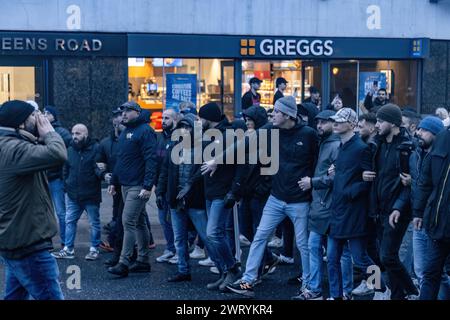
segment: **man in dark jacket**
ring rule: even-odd
[[[78,221],[85,210],[87,213],[90,225],[90,234],[91,246],[89,252],[85,257],[86,260],[97,260],[99,253],[98,249],[101,239],[101,232],[99,212],[99,208],[101,200],[101,171],[97,166],[96,161],[98,148],[98,144],[94,141],[90,139],[87,127],[82,124],[77,124],[72,129],[73,140],[71,145],[68,150],[68,160],[64,167],[64,179],[67,196],[66,203],[67,207],[66,222],[66,241],[65,246],[61,251],[53,253],[54,257],[60,259],[72,259],[75,257],[74,246]]]
[[[321,102],[320,93],[318,89],[316,87],[312,86],[308,89],[310,96],[302,102],[305,103],[311,103],[315,105],[317,107],[319,107]]]
[[[340,136],[341,143],[338,156],[334,165],[330,168],[329,173],[334,175],[331,208],[331,216],[327,249],[330,296],[334,299],[343,299],[343,289],[341,263],[341,258],[344,247],[347,243],[355,265],[365,270],[373,264],[366,251],[367,221],[368,199],[367,195],[371,184],[362,180],[362,172],[371,168],[371,156],[369,148],[353,131],[357,123],[356,112],[349,108],[342,108],[335,115],[330,118],[334,120],[333,132]]]
[[[58,277],[58,265],[49,252],[53,248],[52,239],[57,233],[57,223],[55,218],[47,182],[45,171],[52,168],[61,166],[67,158],[67,152],[62,139],[54,130],[49,121],[29,104],[23,101],[14,100],[4,103],[0,108],[0,253],[6,267],[5,292],[4,300],[25,300],[31,296],[34,300],[63,299]],[[37,144],[37,137],[41,138],[43,144]]]
[[[122,104],[123,117],[122,121],[126,128],[119,137],[119,150],[118,159],[111,180],[111,184],[108,189],[110,194],[114,195],[117,186],[121,186],[123,198],[125,204],[123,214],[124,238],[120,260],[118,264],[109,268],[108,272],[125,278],[129,272],[150,272],[149,253],[149,232],[147,227],[145,206],[150,197],[152,189],[156,183],[157,165],[157,160],[155,148],[156,144],[156,136],[154,130],[148,125],[150,118],[149,113],[133,101]],[[130,265],[134,247],[137,241],[138,255],[136,262]]]
[[[312,189],[312,197],[311,208],[308,223],[309,237],[308,244],[310,251],[310,263],[311,277],[309,288],[306,289],[297,296],[292,298],[296,300],[322,300],[323,252],[323,246],[325,245],[329,228],[331,215],[331,201],[333,177],[328,174],[328,170],[336,161],[341,140],[338,134],[333,133],[333,122],[330,118],[335,115],[335,111],[326,110],[319,113],[316,117],[318,134],[320,138],[320,142],[319,155],[313,177],[304,177],[299,181],[299,185],[302,191],[306,191]],[[343,270],[344,296],[349,297],[353,288],[352,275],[353,270],[351,258],[348,250],[348,246],[345,246],[341,262]]]
[[[371,216],[376,217],[378,226],[381,231],[380,248],[380,256],[382,265],[386,269],[389,279],[390,288],[392,292],[391,299],[405,299],[407,295],[418,295],[417,290],[408,272],[399,259],[399,250],[405,233],[411,218],[410,202],[409,198],[410,188],[403,185],[401,179],[403,173],[409,173],[409,159],[413,146],[411,138],[405,129],[400,127],[402,122],[402,114],[400,108],[393,104],[386,104],[377,111],[377,122],[376,127],[378,132],[377,147],[374,157],[374,168],[363,173],[364,181],[373,181],[371,192],[370,204]]]
[[[277,89],[274,95],[273,101],[273,105],[274,105],[276,101],[280,98],[284,97],[284,92],[287,86],[287,82],[288,83],[285,78],[281,77],[278,77],[276,80],[276,85],[275,85]]]
[[[63,166],[51,169],[47,171],[47,176],[49,183],[49,188],[56,214],[58,218],[61,243],[61,248],[63,248],[65,244],[65,222],[66,214],[65,195],[63,178],[62,174]],[[72,139],[70,132],[66,128],[62,127],[58,119],[58,113],[55,107],[51,106],[46,106],[44,109],[44,114],[50,122],[57,133],[61,136],[64,141],[66,148],[68,148]]]
[[[315,130],[305,125],[297,116],[297,106],[294,97],[288,96],[279,99],[275,104],[273,121],[274,129],[278,129],[279,135],[279,170],[272,178],[272,185],[271,194],[264,208],[262,218],[253,241],[251,245],[245,272],[239,283],[227,287],[234,292],[249,297],[254,296],[253,287],[258,276],[258,270],[263,258],[266,245],[274,230],[277,226],[286,216],[290,218],[294,225],[297,246],[301,255],[303,284],[306,288],[310,282],[308,236],[307,228],[311,197],[311,191],[302,191],[297,184],[304,176],[312,176],[314,171],[314,165],[318,147],[318,138]]]
[[[416,229],[424,228],[430,238],[428,242],[423,273],[423,283],[421,287],[420,300],[433,300],[437,298],[442,274],[446,260],[450,254],[450,151],[449,147],[450,143],[450,130],[448,129],[436,135],[430,155],[425,158],[422,167],[413,205],[414,223]]]
[[[167,262],[174,257],[176,252],[174,242],[174,231],[172,227],[171,216],[170,209],[164,196],[158,194],[156,203],[158,208],[158,214],[160,223],[162,227],[164,236],[166,241],[166,248],[161,256],[156,258],[156,262]],[[163,131],[157,135],[157,145],[156,149],[158,160],[158,167],[160,168],[166,156],[170,143],[171,136],[173,131],[176,127],[178,114],[174,109],[168,109],[163,112],[162,119],[162,125]]]
[[[367,112],[377,113],[378,110],[383,106],[388,103],[389,103],[389,100],[387,96],[387,92],[385,88],[381,88],[377,91],[377,95],[375,99],[373,99],[373,96],[375,91],[370,91],[366,96],[363,105]]]
[[[191,281],[191,276],[189,265],[188,236],[188,224],[190,219],[201,240],[204,242],[208,252],[213,252],[206,238],[207,217],[205,207],[203,180],[200,170],[200,164],[194,164],[194,125],[197,118],[192,114],[188,113],[184,117],[178,124],[175,133],[180,140],[168,148],[161,169],[156,193],[158,197],[164,197],[170,209],[172,217],[171,217],[175,239],[176,250],[178,257],[178,272],[167,280],[171,282]]]
[[[242,110],[244,110],[254,105],[260,106],[261,95],[257,92],[261,86],[262,80],[259,79],[255,77],[254,77],[249,80],[250,90],[248,91],[242,96],[241,103]]]

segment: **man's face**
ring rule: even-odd
[[[377,98],[378,96],[378,99],[382,101],[386,100],[387,96],[385,91],[383,90],[379,90],[378,93]]]
[[[314,92],[316,93],[312,93],[311,96],[311,101],[315,101],[314,102],[319,100],[320,96],[320,93],[318,92]]]
[[[277,87],[282,91],[284,91],[285,90],[287,86],[286,83],[282,83]]]
[[[29,117],[25,120],[24,125],[24,130],[30,133],[35,136],[39,135],[38,134],[38,132],[36,124],[36,118],[38,114],[38,111],[33,111],[35,112],[31,113]]]
[[[390,134],[394,125],[388,122],[384,121],[380,119],[377,119],[377,123],[376,123],[375,127],[379,135],[384,137]]]
[[[251,118],[247,117],[245,117],[245,122],[248,130],[254,130],[255,128],[255,123]]]
[[[358,122],[356,133],[357,132],[359,132],[359,134],[362,139],[366,139],[370,137],[375,131],[375,126],[373,123],[367,122],[365,119]]]
[[[174,111],[172,110],[167,110],[163,112],[162,119],[162,128],[165,130],[171,130],[175,127],[176,123],[176,118],[175,120],[176,115]]]
[[[260,89],[261,85],[261,83],[257,82],[251,84],[251,89],[252,87],[255,91]]]
[[[129,109],[127,108],[123,110],[122,115],[122,123],[131,123],[136,120],[139,116],[140,114],[139,112],[132,109]]]
[[[423,128],[419,128],[416,134],[419,139],[419,146],[423,148],[424,149],[428,149],[433,144],[435,137],[432,133],[427,130],[421,129]]]
[[[413,123],[411,123],[410,118],[408,118],[404,116],[402,116],[402,126],[407,129],[407,130],[410,134],[414,136],[416,132],[416,125]]]
[[[288,119],[288,116],[284,114],[280,111],[278,109],[274,109],[274,110],[272,113],[272,119],[273,125],[280,127],[284,125]]]
[[[44,116],[48,119],[50,123],[54,122],[55,118],[54,117],[50,112],[46,111],[44,111]]]
[[[121,113],[118,114],[113,116],[112,123],[114,128],[119,130],[120,132],[124,130],[125,127],[123,126],[122,121],[123,118]]]
[[[333,132],[333,122],[329,120],[318,119],[317,125],[318,135],[322,137],[330,134]]]
[[[353,130],[354,126],[353,126],[348,122],[333,122],[333,132],[337,134],[344,134],[348,132]]]
[[[86,128],[86,127],[79,125],[75,125],[72,129],[72,138],[75,143],[78,144],[85,141],[86,140],[88,136],[88,132]]]
[[[340,98],[336,99],[336,100],[333,106],[334,110],[337,111],[343,108],[343,103],[341,99]]]

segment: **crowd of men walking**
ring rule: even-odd
[[[212,266],[218,277],[216,281],[206,284],[206,288],[253,297],[255,286],[280,263],[294,264],[294,242],[300,254],[299,275],[293,280],[300,289],[294,300],[351,299],[353,295],[374,294],[374,299],[450,299],[449,261],[450,245],[450,131],[445,110],[423,118],[412,110],[389,103],[384,88],[367,96],[360,117],[353,109],[344,107],[338,94],[328,106],[321,106],[320,93],[312,87],[310,101],[297,105],[295,97],[282,95],[288,81],[279,77],[273,109],[267,111],[259,105],[259,79],[251,78],[249,91],[243,96],[242,119],[229,121],[216,103],[206,103],[198,111],[192,103],[182,102],[178,110],[168,109],[163,112],[163,132],[157,134],[149,125],[150,113],[131,100],[112,110],[112,133],[99,143],[90,137],[88,128],[83,124],[76,124],[69,133],[58,121],[59,115],[55,107],[47,106],[42,113],[25,101],[6,101],[0,108],[0,253],[6,265],[6,299],[63,299],[55,259],[71,259],[75,258],[77,223],[84,211],[88,214],[91,246],[84,259],[97,260],[101,246],[114,252],[106,262],[109,273],[124,278],[131,272],[147,273],[151,271],[150,251],[154,246],[146,206],[151,194],[155,192],[159,218],[167,245],[157,262],[178,264],[177,271],[168,282],[191,281],[189,258],[209,257],[200,263]],[[108,192],[113,198],[113,216],[107,241],[102,242],[99,214],[102,182],[109,185]],[[245,267],[240,265],[240,250],[235,241],[235,227],[240,235],[251,243]],[[274,235],[281,233],[285,244],[281,254],[275,255],[268,244]],[[262,173],[272,165],[263,159],[263,153],[278,161],[276,173],[268,175]],[[59,228],[60,249],[52,251],[52,240]],[[244,130],[243,139],[228,135],[227,130]],[[352,282],[355,270],[364,278],[360,284]],[[327,273],[330,293],[325,293],[322,284]],[[251,146],[256,146],[256,161],[251,161]],[[242,146],[247,147],[242,159],[236,151]],[[212,159],[201,158],[205,151],[212,151]],[[269,134],[268,144],[261,143],[264,134]],[[196,129],[204,133],[196,138]],[[233,210],[239,210],[237,222]],[[38,267],[32,271],[27,267],[31,265]]]

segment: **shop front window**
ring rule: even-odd
[[[354,60],[341,60],[337,61],[330,61],[330,102],[338,95],[342,100],[343,106],[353,108],[351,109],[356,109],[357,103],[357,90],[358,68],[358,62]]]

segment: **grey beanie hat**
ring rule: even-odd
[[[279,111],[293,118],[297,118],[297,107],[295,98],[292,96],[286,96],[277,100],[274,105],[274,109]]]

